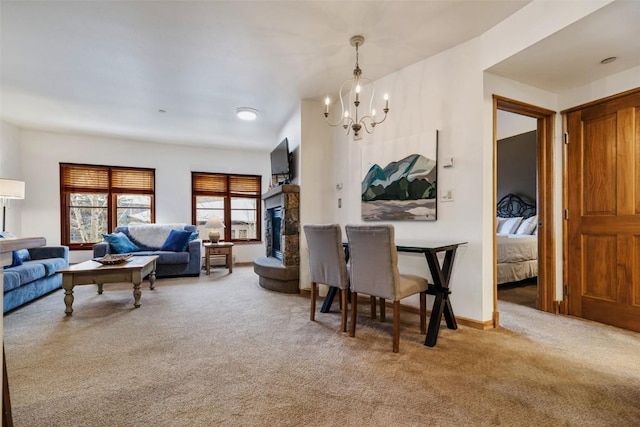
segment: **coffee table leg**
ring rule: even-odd
[[[150,290],[154,290],[155,288],[156,273],[154,269],[149,275]]]
[[[97,284],[98,288],[98,294],[103,294],[103,284],[101,283],[99,283]]]
[[[140,281],[137,281],[133,283],[134,287],[133,293],[134,299],[134,305],[135,309],[140,307],[141,292]]]
[[[63,274],[63,288],[65,292],[64,301],[66,306],[65,311],[66,316],[71,316],[73,311],[72,306],[74,300],[73,291],[73,281],[72,277]]]

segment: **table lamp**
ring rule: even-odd
[[[223,228],[224,230],[225,226],[222,222],[219,217],[215,216],[208,217],[208,219],[204,227],[210,229],[209,236],[209,240],[213,243],[217,243],[220,239],[220,234],[219,229]]]
[[[0,178],[0,200],[2,201],[3,213],[2,232],[6,231],[6,208],[8,199],[24,199],[25,195],[25,182],[16,180]]]

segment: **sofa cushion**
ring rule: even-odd
[[[103,234],[103,238],[109,243],[114,253],[119,254],[134,252],[141,249],[133,243],[125,234],[121,232],[116,233],[108,234]]]
[[[4,272],[3,287],[4,293],[12,290],[17,288],[21,285],[20,278],[18,272],[5,270]]]
[[[35,261],[30,261],[24,264],[34,262],[41,263],[45,268],[45,273],[47,276],[55,274],[57,270],[59,270],[68,267],[68,262],[63,258],[50,258],[46,259],[43,259]]]
[[[190,237],[192,233],[190,231],[180,230],[171,230],[169,234],[164,243],[160,249],[162,251],[173,251],[177,252],[184,251],[188,243]]]
[[[46,271],[44,265],[36,261],[28,261],[22,265],[10,268],[9,272],[14,272],[18,274],[20,281],[21,285],[28,283],[46,276]],[[5,269],[5,275],[7,272]]]
[[[190,257],[190,252],[157,251],[139,251],[141,252],[136,252],[132,255],[138,256],[147,255],[158,255],[159,257],[156,264],[184,264],[189,263]]]

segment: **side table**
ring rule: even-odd
[[[206,274],[210,276],[211,262],[210,257],[213,255],[225,255],[225,267],[229,269],[229,273],[233,273],[233,257],[232,253],[233,249],[233,243],[227,242],[219,242],[217,243],[203,243],[204,249]]]

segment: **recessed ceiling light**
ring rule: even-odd
[[[255,120],[258,116],[258,110],[257,110],[253,108],[245,107],[241,107],[236,109],[236,114],[239,119],[244,120],[250,121]]]
[[[609,57],[604,59],[599,62],[602,64],[608,64],[617,60],[617,57],[613,56],[615,57]]]

